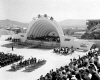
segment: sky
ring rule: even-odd
[[[47,16],[52,16],[56,21],[60,21],[68,19],[100,19],[100,0],[0,0],[0,20],[4,20],[7,19],[23,22],[28,22],[32,21],[32,18],[37,17],[38,14],[44,15],[45,14],[49,15]]]

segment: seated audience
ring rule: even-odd
[[[72,58],[74,59],[70,59],[70,63],[67,65],[59,68],[59,69],[57,68],[55,72],[53,69],[48,73],[47,72],[46,76],[43,76],[42,74],[42,78],[38,79],[39,80],[100,80],[100,74],[99,76],[100,71],[100,67],[99,58],[98,59],[99,51],[98,53],[95,49],[91,49],[88,53],[89,54],[84,55],[86,56],[80,57],[80,55],[78,59]],[[59,52],[59,50],[65,50],[62,48],[63,49],[59,49],[55,48],[54,51],[55,52]]]
[[[19,55],[10,53],[5,54],[4,52],[0,52],[0,67],[4,67],[5,66],[13,63],[23,59],[23,57]]]
[[[70,54],[74,53],[74,50],[72,46],[71,48],[65,47],[61,47],[59,48],[54,48],[54,52],[56,53],[65,54]]]

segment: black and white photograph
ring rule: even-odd
[[[100,80],[100,0],[0,0],[0,80]]]

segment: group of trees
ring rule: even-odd
[[[83,39],[100,39],[100,32],[93,32],[91,33],[86,33],[80,37]]]
[[[70,28],[66,29],[63,30],[65,35],[74,35],[75,30],[74,30]]]
[[[100,32],[98,31],[94,31],[92,32],[88,32],[84,33],[81,37],[81,39],[100,39]],[[68,28],[70,29],[65,29],[64,32],[65,35],[68,35],[73,36],[75,32],[77,32],[81,30],[74,29]]]

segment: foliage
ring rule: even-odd
[[[100,32],[94,32],[90,33],[86,33],[81,36],[82,39],[100,39]]]

